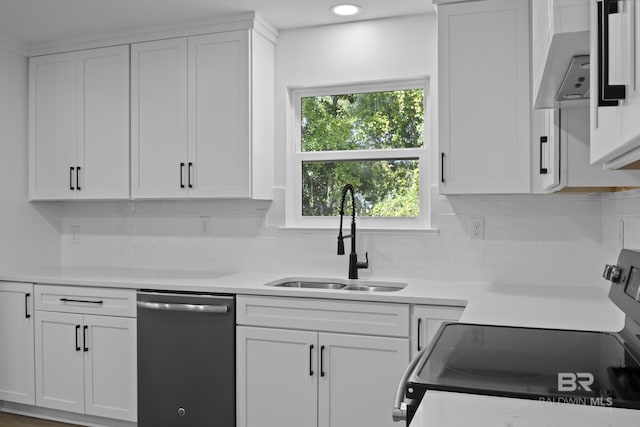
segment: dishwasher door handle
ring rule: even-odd
[[[137,301],[137,306],[140,308],[152,310],[172,311],[183,312],[212,313],[218,313],[223,314],[229,312],[229,307],[226,305],[208,305],[186,304],[165,303],[151,302]]]

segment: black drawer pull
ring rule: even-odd
[[[76,325],[75,330],[75,339],[76,351],[80,351],[81,349],[80,345],[79,344],[79,339],[78,334],[79,336],[80,325]]]
[[[31,316],[29,310],[29,299],[31,295],[30,293],[26,293],[25,296],[25,318],[29,319]]]
[[[420,343],[421,337],[421,331],[422,319],[420,318],[418,318],[417,327],[417,350],[418,352],[421,351],[421,347]]]
[[[320,376],[323,377],[325,376],[324,365],[324,351],[325,347],[323,344],[320,348]]]
[[[70,190],[72,191],[75,189],[73,185],[73,181],[74,167],[70,167],[69,178]]]
[[[181,161],[179,169],[180,175],[180,188],[184,189],[185,188],[184,181],[184,169],[185,163],[182,163]]]
[[[609,15],[620,13],[617,0],[604,0],[598,3],[598,47],[598,107],[619,106],[619,100],[625,99],[626,95],[626,89],[625,85],[611,85],[609,82],[609,49],[610,45],[609,32]]]
[[[312,362],[312,357],[314,346],[315,345],[311,344],[309,350],[309,375],[312,376],[314,375],[313,367]]]
[[[64,298],[60,298],[60,301],[66,303],[71,302],[80,303],[95,304],[99,305],[104,304],[104,301],[100,300],[95,301],[87,300],[74,299]]]
[[[80,181],[80,175],[81,167],[78,166],[76,169],[76,190],[81,190]]]
[[[540,139],[540,168],[539,172],[542,176],[543,175],[548,173],[548,168],[544,167],[543,162],[543,151],[544,153],[543,144],[549,143],[548,142],[548,137],[546,136],[541,136]]]
[[[87,345],[87,335],[88,327],[89,326],[85,325],[83,327],[83,350],[84,352],[88,352],[89,349]]]

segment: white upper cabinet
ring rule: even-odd
[[[118,46],[30,58],[29,197],[33,200],[96,199],[118,199],[129,198],[129,46]]]
[[[180,38],[142,43],[132,45],[132,94],[131,98],[132,112],[131,126],[132,130],[132,198],[154,197],[159,198],[169,198],[186,197],[187,135],[187,38]]]
[[[626,0],[619,2],[607,2],[608,8],[603,1],[592,1],[591,6],[591,81],[593,87],[591,101],[591,162],[601,164],[607,169],[640,168],[640,97],[640,34],[637,29],[640,24],[640,2],[636,0]]]
[[[539,151],[533,152],[540,167],[535,169],[534,184],[536,192],[546,193],[550,192],[586,189],[595,191],[608,189],[614,187],[637,186],[640,181],[640,171],[630,170],[605,170],[599,165],[593,165],[589,163],[589,147],[590,143],[589,120],[589,109],[586,107],[539,110],[535,112],[545,119],[540,121]]]
[[[132,48],[132,198],[271,198],[273,184],[273,44],[251,29],[136,44]]]
[[[247,198],[251,196],[251,169],[250,146],[251,132],[249,36],[247,30],[242,32],[222,33],[189,38],[188,48],[189,56],[189,111],[193,112],[189,118],[189,192],[191,197],[240,197]]]
[[[438,8],[439,139],[440,147],[440,190],[441,194],[529,193],[531,189],[531,133],[529,4],[527,0],[487,0],[465,3],[441,4]]]

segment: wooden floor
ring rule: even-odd
[[[27,417],[11,414],[0,412],[0,427],[75,427],[74,425]]]

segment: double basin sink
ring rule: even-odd
[[[265,284],[268,286],[287,288],[312,289],[315,290],[319,289],[343,291],[381,292],[393,292],[403,290],[407,285],[407,283],[375,281],[344,281],[332,279],[290,278],[286,278]]]

